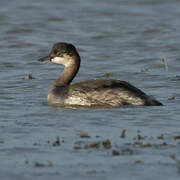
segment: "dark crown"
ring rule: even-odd
[[[74,46],[74,45],[67,43],[63,42],[59,42],[54,44],[52,49],[50,53],[50,56],[63,56],[65,54],[71,56],[79,56],[79,55],[75,47]]]

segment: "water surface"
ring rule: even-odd
[[[105,0],[98,1],[92,0],[46,1],[15,1],[1,1],[0,16],[0,51],[1,55],[0,72],[0,153],[0,176],[4,179],[71,179],[137,179],[179,179],[178,167],[176,161],[169,157],[174,154],[180,160],[179,142],[180,112],[180,93],[179,56],[180,42],[179,35],[180,23],[179,19],[180,13],[180,2],[174,0],[170,1],[162,0],[109,1]],[[152,95],[163,103],[164,107],[138,107],[107,109],[89,109],[85,108],[75,109],[57,108],[51,107],[46,104],[47,89],[61,72],[63,67],[52,64],[43,64],[35,60],[48,54],[53,44],[61,41],[73,43],[77,47],[82,59],[81,68],[74,82],[91,79],[105,78],[105,73],[110,72],[110,78],[125,80],[130,82],[148,94]],[[99,148],[83,148],[95,142],[100,142],[110,139],[112,148],[107,149],[101,144]],[[169,70],[166,72],[162,60],[163,56],[167,57]],[[80,138],[81,133],[87,133],[91,138]],[[126,138],[120,138],[123,129],[126,129]],[[112,149],[120,152],[120,156],[113,156]],[[61,145],[56,142],[56,137],[60,137]],[[28,79],[28,74],[32,74],[33,79]]]

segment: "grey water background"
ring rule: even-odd
[[[179,179],[179,165],[169,156],[173,154],[180,159],[180,143],[173,138],[180,135],[180,75],[179,71],[180,49],[180,2],[173,0],[128,0],[124,1],[116,0],[88,0],[48,1],[34,0],[30,1],[14,0],[12,1],[0,1],[0,127],[0,175],[1,179],[90,179],[175,179]],[[106,109],[88,109],[84,108],[76,109],[56,108],[46,105],[46,99],[48,88],[59,75],[63,67],[53,64],[45,64],[35,61],[39,58],[48,54],[53,44],[60,41],[71,42],[77,47],[82,59],[81,68],[74,82],[91,79],[105,78],[106,71],[110,73],[110,78],[126,80],[156,98],[163,103],[164,107],[137,107]],[[108,150],[102,147],[97,148],[75,150],[74,146],[78,144],[82,146],[88,143],[105,140],[110,139],[114,149],[121,151],[127,148],[133,149],[133,153],[116,156],[111,154],[112,149]],[[141,142],[157,144],[155,146],[143,148],[138,146],[126,144],[136,142],[138,132],[145,138]],[[162,57],[166,55],[169,68],[166,72],[162,61]],[[52,145],[58,136],[63,141],[59,147]],[[126,139],[119,138],[123,129],[126,129]],[[87,133],[91,138],[80,138],[80,133]],[[36,167],[37,163],[44,164],[44,167]],[[156,138],[163,134],[164,139]],[[32,73],[33,79],[27,77]]]

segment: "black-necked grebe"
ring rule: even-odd
[[[132,105],[162,105],[160,102],[149,96],[137,88],[133,86],[127,82],[119,80],[107,79],[109,80],[89,80],[77,83],[70,85],[71,82],[77,73],[79,69],[81,60],[79,55],[74,45],[67,43],[62,42],[54,44],[49,56],[39,59],[39,61],[50,61],[54,63],[64,65],[64,70],[60,76],[53,84],[48,91],[48,95],[47,99],[48,103],[52,104],[61,105],[68,105],[73,106],[71,105],[86,106],[109,106],[114,107]]]

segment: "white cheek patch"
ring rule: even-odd
[[[69,64],[69,60],[63,57],[53,57],[55,58],[51,59],[52,62],[57,64],[61,64],[65,66],[68,66]]]

